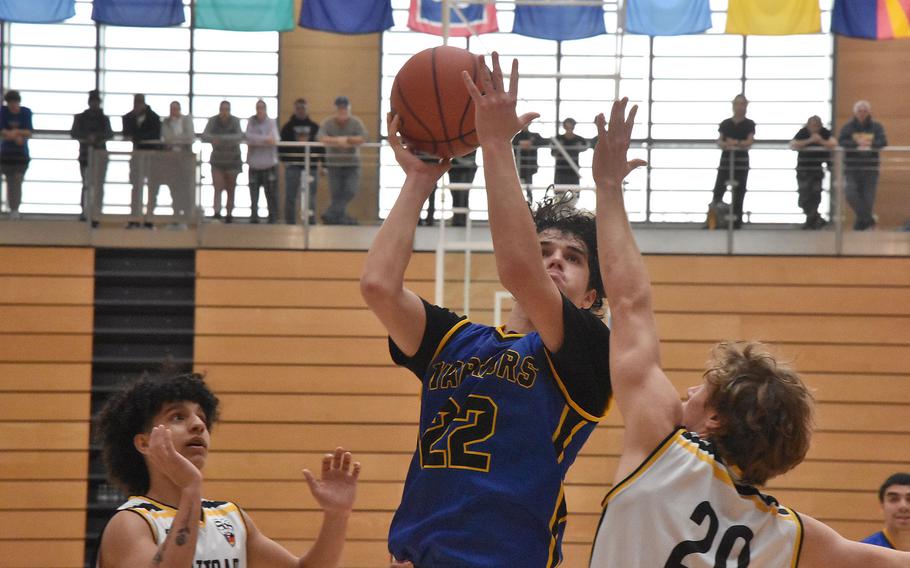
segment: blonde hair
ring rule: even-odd
[[[725,461],[741,470],[741,481],[751,485],[763,485],[770,479],[791,469],[803,461],[809,448],[813,426],[814,398],[797,373],[776,360],[762,343],[749,342],[719,343],[713,350],[711,363],[705,374],[706,382],[710,387],[707,404],[718,416],[719,426],[709,435]]]

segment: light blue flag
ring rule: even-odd
[[[655,36],[671,36],[703,33],[712,27],[709,0],[626,0],[626,29],[627,33]]]
[[[0,20],[7,22],[24,23],[54,23],[63,21],[75,15],[75,0],[0,0]]]
[[[196,0],[195,5],[194,18],[195,26],[199,28],[236,31],[286,31],[294,29],[294,0]]]

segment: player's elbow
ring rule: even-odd
[[[386,301],[389,298],[400,292],[402,287],[400,283],[396,286],[395,284],[390,282],[388,278],[383,275],[372,272],[366,272],[361,276],[360,285],[360,289],[361,295],[368,306],[372,307],[379,303]]]

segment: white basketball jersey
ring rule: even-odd
[[[193,568],[247,568],[246,554],[247,536],[246,526],[238,507],[230,502],[202,500],[202,518],[200,522]],[[128,510],[142,516],[148,523],[155,541],[159,545],[166,539],[178,510],[143,496],[131,496],[117,511]]]
[[[802,538],[802,523],[796,512],[779,505],[773,497],[763,495],[753,487],[736,484],[732,473],[717,456],[713,444],[699,439],[695,434],[679,429],[670,436],[630,475],[610,491],[604,499],[604,509],[594,544],[590,566],[597,568],[795,568],[798,564]]]

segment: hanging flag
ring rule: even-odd
[[[910,0],[835,0],[832,18],[832,31],[837,34],[852,37],[870,39],[893,39],[910,37]]]
[[[821,13],[818,0],[730,0],[727,14],[726,33],[748,35],[785,35],[819,33],[821,29]]]
[[[626,0],[626,20],[625,29],[627,33],[654,36],[671,36],[703,33],[712,27],[711,13],[709,0]]]
[[[469,4],[453,0],[450,4],[450,22],[448,35],[452,37],[465,37],[498,31],[496,8],[494,4]],[[408,26],[411,30],[436,35],[443,35],[442,13],[442,2],[438,0],[411,0],[409,15]]]
[[[350,34],[363,34],[381,32],[393,26],[391,0],[303,0],[299,23],[301,27],[337,33]]]
[[[30,0],[26,3],[22,0],[0,0],[0,21],[16,23],[52,23],[61,22],[75,15],[75,0]]]
[[[179,0],[93,0],[93,6],[92,19],[97,22],[109,25],[143,27],[160,27],[175,26],[184,23],[185,19],[183,2]]]
[[[194,19],[195,27],[199,28],[234,31],[286,31],[294,29],[294,0],[195,0]]]
[[[605,34],[604,14],[602,6],[535,6],[518,4],[515,8],[514,21],[512,33],[544,39],[561,40],[580,39]]]

